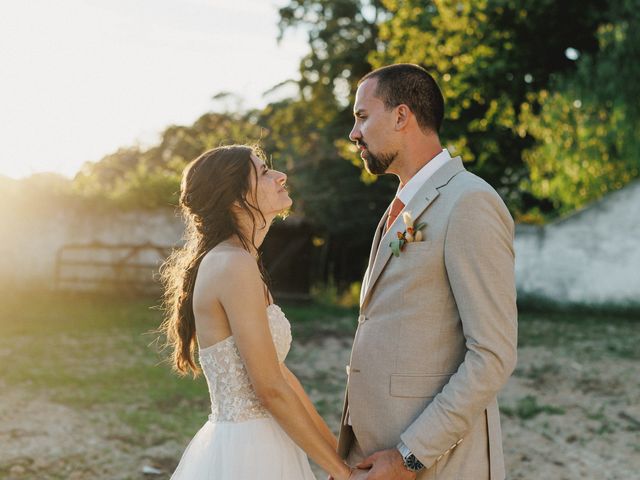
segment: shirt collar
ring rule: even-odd
[[[443,149],[439,154],[434,157],[428,162],[403,186],[399,187],[396,196],[402,201],[404,205],[408,205],[412,198],[423,184],[441,167],[448,161],[451,159],[450,155],[447,149]]]

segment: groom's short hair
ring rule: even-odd
[[[444,117],[444,100],[441,92],[435,80],[424,68],[414,64],[395,64],[376,69],[363,77],[357,84],[361,85],[365,80],[375,78],[377,82],[375,96],[384,102],[385,108],[390,109],[402,104],[407,105],[415,116],[418,124],[424,130],[430,130],[438,133]]]

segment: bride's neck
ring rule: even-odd
[[[266,226],[262,228],[256,228],[253,233],[251,226],[246,224],[241,224],[240,227],[241,231],[248,243],[249,252],[256,257],[258,253],[257,251],[262,244],[269,230],[271,222],[266,218]],[[238,235],[233,235],[224,241],[224,242],[235,246],[239,248],[245,248],[242,243]],[[253,244],[252,241],[252,233],[253,235]]]

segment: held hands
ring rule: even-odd
[[[349,480],[354,480],[365,479],[369,478],[368,476],[369,470],[355,468],[352,472],[351,477],[350,475]]]
[[[349,474],[343,477],[335,477],[329,476],[327,480],[356,480],[367,479],[368,469],[361,469],[353,467],[350,467],[350,471]]]
[[[397,449],[390,449],[377,452],[366,458],[357,465],[358,469],[369,469],[366,473],[366,477],[351,477],[354,478],[365,478],[369,480],[383,480],[392,478],[395,480],[416,480],[416,474],[405,467],[404,462],[400,453]]]
[[[371,480],[384,480],[392,478],[395,480],[416,480],[416,474],[405,467],[402,457],[397,449],[390,449],[377,452],[362,460],[355,468],[351,468],[350,475],[341,478],[328,476],[328,480],[358,480],[362,479]]]

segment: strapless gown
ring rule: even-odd
[[[208,384],[211,403],[211,413],[208,420],[189,443],[171,480],[316,480],[305,452],[295,444],[258,400],[232,335],[213,345],[199,350],[199,361]],[[283,362],[288,354],[292,340],[290,324],[281,309],[273,303],[267,309],[270,329],[279,360]]]

